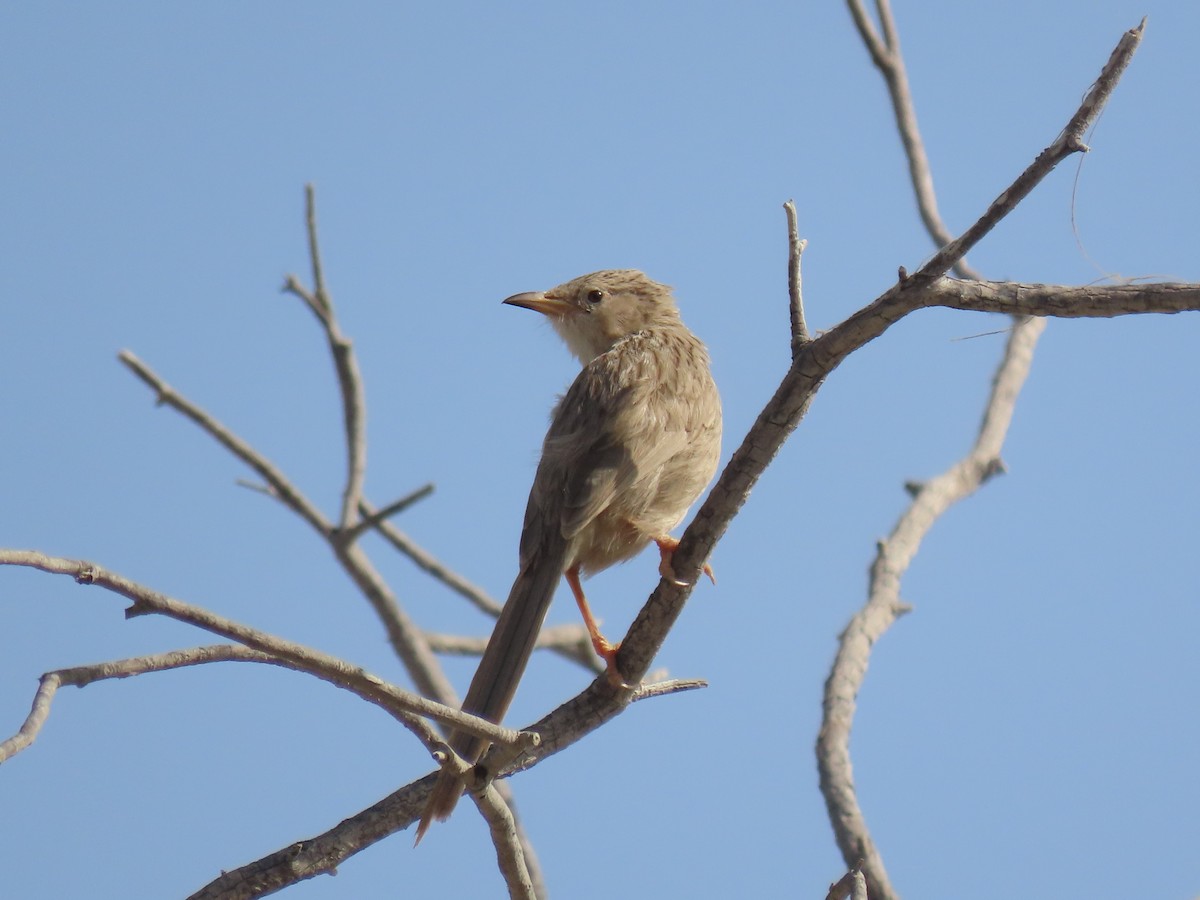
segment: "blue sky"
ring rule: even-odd
[[[638,267],[675,286],[686,321],[709,344],[725,406],[727,458],[787,367],[784,200],[799,206],[809,326],[828,328],[932,252],[916,217],[885,93],[840,3],[816,4],[228,4],[11,5],[4,10],[0,338],[1,544],[92,559],[153,587],[404,680],[375,620],[314,537],[266,499],[234,485],[244,469],[186,422],[164,409],[115,360],[126,347],[265,453],[332,513],[342,468],[336,385],[310,314],[278,290],[285,273],[306,274],[302,185],[316,183],[328,283],[367,380],[370,497],[381,504],[430,480],[438,490],[397,522],[420,543],[499,596],[508,590],[523,507],[549,407],[576,367],[545,324],[498,301],[599,268]],[[877,646],[862,697],[852,748],[860,799],[897,889],[908,896],[997,898],[1064,881],[1077,896],[1190,898],[1200,892],[1196,841],[1200,588],[1193,559],[1200,518],[1194,316],[1050,323],[1003,454],[1010,471],[938,522],[903,584],[914,609]],[[600,897],[614,878],[634,896],[817,896],[842,873],[812,763],[821,689],[838,632],[863,599],[867,563],[905,504],[902,482],[937,474],[969,447],[1002,340],[1002,319],[934,310],[903,321],[836,371],[713,555],[719,586],[700,585],[658,662],[677,676],[708,678],[708,690],[646,703],[513,783],[554,897]],[[422,749],[381,713],[308,678],[258,667],[215,666],[62,692],[36,745],[0,769],[0,804],[10,821],[0,852],[6,885],[20,898],[185,896],[219,873],[327,828],[432,768]],[[1058,133],[1123,31],[1149,14],[1147,38],[1092,137],[1092,154],[1063,165],[970,258],[989,278],[1083,284],[1105,276],[1200,281],[1196,226],[1200,8],[1183,0],[974,4],[894,2],[944,218],[958,232]],[[209,642],[184,626],[147,617],[125,622],[120,599],[36,572],[0,571],[0,733],[16,730],[44,670]],[[416,850],[399,834],[288,897],[500,896],[485,827],[467,807]],[[366,545],[411,614],[433,630],[485,633],[485,621],[373,539]],[[619,634],[658,578],[649,554],[591,582],[597,612]],[[527,723],[579,691],[587,678],[560,661],[537,658],[510,717]],[[464,686],[473,664],[450,660],[448,672]],[[560,598],[551,621],[575,621]]]

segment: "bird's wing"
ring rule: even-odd
[[[599,515],[619,495],[641,479],[650,477],[688,445],[695,424],[690,403],[663,378],[654,354],[637,354],[639,365],[620,364],[619,355],[637,351],[636,341],[649,339],[633,336],[586,365],[555,409],[545,443],[526,520],[528,526],[530,513],[558,519],[563,537],[570,539]],[[541,498],[540,509],[533,510],[535,494]]]

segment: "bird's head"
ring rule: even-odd
[[[604,270],[579,277],[547,291],[522,293],[507,298],[504,303],[537,311],[546,315],[573,354],[585,364],[609,349],[621,338],[640,331],[680,323],[679,314],[669,287],[654,281],[638,270]]]

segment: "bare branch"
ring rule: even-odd
[[[42,675],[28,715],[15,735],[0,743],[0,764],[31,745],[38,735],[49,714],[51,705],[61,681],[57,673],[52,672]]]
[[[881,542],[871,573],[869,598],[842,634],[833,667],[825,685],[823,724],[816,744],[821,791],[826,800],[837,841],[844,859],[862,859],[873,900],[896,897],[857,802],[849,752],[849,741],[858,692],[864,680],[872,647],[893,622],[909,608],[900,601],[900,582],[926,533],[949,506],[970,495],[997,471],[1001,448],[1019,392],[1028,374],[1036,341],[1045,325],[1044,319],[1025,319],[1012,330],[1004,357],[996,374],[982,424],[971,452],[947,471],[922,486],[886,541]]]
[[[807,244],[806,240],[801,240],[799,236],[796,207],[791,199],[784,204],[788,226],[789,259],[788,268],[789,303],[792,351],[794,357],[800,345],[810,340],[805,318],[802,295],[801,256]]]
[[[1004,282],[962,281],[941,277],[924,290],[925,306],[938,306],[963,310],[1005,313],[1010,315],[1067,318],[1106,318],[1124,315],[1152,313],[1167,314],[1200,310],[1200,284],[1168,283],[1071,286]]]
[[[322,874],[335,874],[338,865],[350,856],[398,831],[415,821],[435,780],[431,775],[414,784],[399,790],[320,835],[295,842],[267,856],[233,870],[227,871],[192,895],[188,900],[251,900],[277,891],[291,884]]]
[[[435,489],[433,483],[428,483],[372,513],[366,518],[360,520],[353,527],[338,533],[338,539],[343,542],[349,543],[354,541],[368,530],[376,527],[385,520],[403,511],[409,507],[432,494]],[[360,514],[365,505],[365,501],[360,501],[359,508]]]
[[[342,334],[324,278],[319,246],[314,187],[310,184],[305,187],[306,225],[313,283],[312,292],[304,290],[294,276],[288,276],[284,289],[300,297],[315,314],[325,334],[334,363],[341,396],[347,469],[338,528],[344,532],[352,528],[357,520],[366,470],[365,402],[361,374],[351,341]]]
[[[124,678],[142,674],[219,661],[252,661],[285,666],[302,671],[288,662],[248,648],[229,645],[215,645],[86,665],[48,672],[41,676],[30,715],[15,736],[0,744],[0,762],[31,745],[49,714],[51,704],[59,686],[66,685],[82,687],[95,682],[115,678]]]
[[[393,547],[406,556],[421,569],[465,598],[482,611],[493,618],[499,615],[502,605],[481,588],[459,575],[415,543],[406,534],[389,522],[379,521],[374,525],[379,532]],[[364,501],[360,508],[364,515],[375,517],[374,509]]]
[[[582,666],[595,674],[605,672],[605,667],[596,655],[588,632],[582,624],[563,624],[541,628],[534,649],[548,649]],[[432,632],[426,632],[425,636],[431,648],[438,653],[463,656],[481,656],[488,641],[488,637],[472,637]]]
[[[147,366],[129,351],[122,351],[118,358],[156,392],[159,402],[179,411],[253,469],[266,481],[268,488],[265,493],[278,499],[308,522],[333,548],[337,559],[369,601],[386,630],[391,644],[405,665],[419,690],[425,695],[449,706],[458,706],[457,696],[419,630],[401,608],[395,597],[359,547],[337,543],[334,528],[307,498],[267,459],[200,407],[178,394]],[[380,523],[381,531],[387,528],[387,523]]]
[[[1070,309],[1069,315],[1114,315],[1129,311],[1130,301],[1140,312],[1156,300],[1167,298],[1171,306],[1157,311],[1179,311],[1180,291],[1160,290],[1152,300],[1145,291],[1120,292],[1007,285],[974,285],[943,278],[950,266],[977,282],[981,277],[964,263],[963,255],[1014,207],[1067,155],[1087,149],[1081,138],[1103,106],[1140,41],[1143,25],[1125,34],[1082,104],[1055,141],[997,198],[981,218],[959,238],[951,241],[938,213],[928,161],[921,141],[893,18],[887,0],[876,0],[886,46],[882,45],[858,0],[847,0],[863,41],[887,82],[900,134],[910,163],[910,174],[923,221],[941,250],[911,279],[901,273],[900,289],[925,293],[926,304],[1043,316]],[[1015,326],[998,373],[975,450],[948,474],[918,490],[902,524],[922,523],[919,532],[881,544],[868,603],[847,628],[826,687],[825,714],[817,748],[822,789],[843,859],[866,858],[865,873],[874,900],[895,896],[875,847],[855,798],[849,752],[849,733],[857,691],[865,674],[870,649],[876,639],[906,608],[899,602],[899,579],[925,532],[950,502],[967,495],[1003,467],[998,455],[1017,394],[1027,372],[1034,345],[1045,323],[1041,320],[1023,320]],[[909,549],[902,561],[886,567],[881,565],[892,543]],[[894,312],[879,310],[886,320]],[[944,505],[938,509],[934,497],[940,497]]]
[[[309,674],[315,674],[289,661],[247,647],[231,645],[212,645],[80,666],[48,672],[41,677],[31,713],[17,735],[0,745],[0,762],[31,745],[48,715],[52,700],[59,686],[64,685],[83,687],[96,682],[116,678],[124,678],[144,674],[215,662],[242,661],[270,664]],[[427,737],[426,746],[432,750],[440,741],[432,730],[425,726]],[[335,686],[354,692],[352,688],[340,684]],[[414,721],[423,724],[420,719]]]
[[[320,512],[278,468],[209,413],[180,395],[136,356],[131,351],[123,350],[118,355],[119,360],[156,393],[156,403],[173,408],[193,422],[256,472],[268,484],[273,495],[300,516],[322,535],[328,535],[332,527]]]
[[[536,900],[536,893],[525,863],[524,854],[518,835],[515,821],[508,805],[493,785],[489,785],[481,792],[473,795],[477,806],[488,825],[496,853],[500,871],[508,887],[509,896],[515,900]]]
[[[417,820],[427,800],[436,774],[432,774],[410,784],[318,836],[298,842],[232,871],[226,872],[192,896],[191,900],[234,900],[260,896],[314,875],[333,871],[342,861],[390,834],[406,829]],[[533,726],[544,737],[538,753],[548,747],[552,753],[563,749],[612,718],[624,708],[624,703],[613,704],[606,678],[602,676],[581,694]],[[499,771],[491,765],[498,754],[496,747],[480,762],[480,767],[491,772]],[[527,754],[512,765],[513,772],[527,768],[537,760]],[[540,876],[535,873],[526,847],[526,863],[535,886],[540,883]],[[491,786],[502,791],[507,786],[493,782]],[[621,697],[629,698],[628,692],[622,692]]]
[[[315,196],[315,187],[310,183],[305,186],[306,231],[309,247],[309,253],[314,296],[320,309],[327,314],[332,314],[332,309],[323,274],[323,267],[319,250],[318,230],[316,219]]]
[[[920,216],[935,245],[941,247],[951,242],[953,236],[944,224],[938,209],[931,169],[917,122],[916,114],[895,24],[888,0],[876,0],[877,11],[884,35],[880,37],[864,8],[862,0],[847,0],[847,4],[864,44],[884,78],[892,104],[896,123],[909,166],[909,173]],[[981,277],[963,258],[954,263],[954,269],[961,277],[975,279]]]
[[[870,18],[861,0],[848,0],[848,7],[860,35],[870,54],[875,65],[882,70],[886,71],[890,64],[889,58],[891,50],[879,34],[874,23]]]
[[[228,638],[287,662],[293,666],[349,690],[390,713],[425,742],[428,734],[426,729],[413,727],[413,714],[426,717],[508,747],[533,747],[539,737],[504,728],[392,685],[358,667],[332,656],[236,622],[206,610],[160,593],[90,562],[47,556],[36,551],[0,550],[0,565],[19,565],[73,577],[79,584],[94,584],[134,601],[126,611],[127,618],[150,613],[160,614]]]
[[[491,785],[504,800],[513,819],[517,839],[520,845],[526,870],[535,895],[540,900],[546,900],[549,894],[544,881],[544,877],[536,851],[524,828],[515,806],[511,787],[505,781]]]
[[[446,744],[435,755],[441,769],[450,771],[472,796],[491,831],[497,854],[500,871],[512,891],[515,886],[519,896],[525,896],[529,889],[537,899],[547,896],[536,854],[515,813],[512,791],[508,784],[496,783],[486,769],[469,764]],[[510,749],[508,759],[513,758],[520,751]],[[418,828],[414,848],[421,839],[421,833]]]
[[[387,629],[389,640],[401,659],[419,692],[448,706],[456,707],[460,704],[457,695],[420,630],[400,605],[382,577],[359,546],[353,545],[348,547],[335,546],[335,556],[374,608]]]
[[[1079,107],[1060,134],[992,204],[980,219],[959,237],[943,246],[910,280],[916,286],[922,286],[943,275],[959,262],[971,248],[1017,206],[1062,160],[1075,153],[1088,151],[1082,138],[1100,114],[1141,42],[1145,23],[1144,18],[1142,23],[1124,34]]]

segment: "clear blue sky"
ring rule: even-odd
[[[726,410],[728,456],[787,366],[784,200],[799,206],[809,325],[830,327],[932,251],[916,217],[885,94],[841,4],[272,4],[9,4],[2,13],[0,411],[0,544],[93,559],[158,589],[355,661],[389,679],[404,678],[375,620],[313,535],[268,500],[234,485],[244,469],[177,415],[160,409],[114,357],[127,347],[254,444],[332,513],[343,466],[332,370],[309,313],[277,290],[286,272],[306,273],[301,186],[316,183],[328,280],[366,377],[370,436],[369,495],[380,504],[431,480],[439,489],[398,523],[422,544],[501,597],[513,576],[520,519],[549,406],[576,366],[545,325],[498,300],[602,267],[637,267],[676,287],[687,322],[709,343]],[[1092,898],[1197,896],[1200,587],[1195,558],[1200,519],[1197,317],[1051,322],[1004,451],[1009,472],[938,522],[903,585],[914,608],[875,649],[852,746],[860,798],[897,889],[911,898],[1008,898],[1037,887]],[[719,586],[701,585],[658,662],[677,676],[709,678],[709,690],[649,702],[513,783],[554,897],[606,897],[609,878],[633,896],[818,896],[840,873],[810,752],[835,637],[863,598],[867,563],[906,502],[901,483],[939,473],[969,446],[1002,339],[1003,320],[944,311],[912,316],[840,367],[715,552]],[[39,742],[0,770],[2,892],[15,898],[183,897],[218,873],[323,830],[432,768],[421,748],[383,714],[310,679],[261,667],[215,666],[62,692]],[[1146,40],[1093,136],[1084,164],[1066,163],[970,257],[989,277],[1081,284],[1104,276],[1197,281],[1200,8],[1190,0],[894,3],[946,221],[960,231],[1060,129],[1124,30],[1150,15]],[[153,617],[125,622],[120,599],[36,572],[0,570],[0,732],[19,726],[43,670],[209,642],[209,637]],[[502,895],[484,826],[466,807],[415,851],[401,834],[287,894],[293,898]],[[374,540],[369,549],[411,614],[429,628],[484,634],[485,621]],[[591,582],[597,611],[619,634],[658,578],[649,555]],[[538,658],[511,714],[528,723],[582,688],[587,677],[560,661]],[[449,671],[464,686],[473,665],[458,660]],[[577,615],[560,597],[552,621]]]

